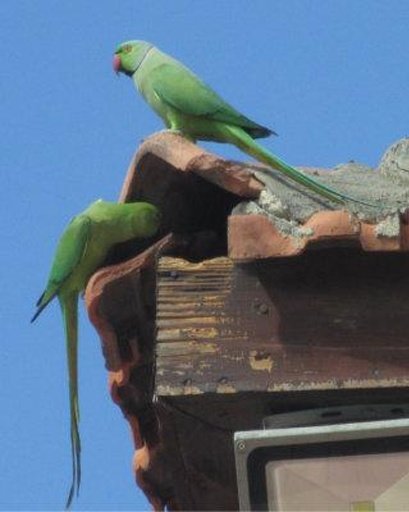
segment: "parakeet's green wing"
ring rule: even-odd
[[[86,215],[82,215],[74,217],[63,234],[57,247],[53,264],[51,270],[50,277],[50,281],[60,286],[71,274],[80,261],[86,249],[90,234],[92,221]]]
[[[267,136],[274,133],[273,131],[252,121],[237,111],[226,102],[208,86],[181,64],[175,65],[164,63],[152,70],[150,74],[151,86],[160,99],[174,108],[185,114],[201,117],[238,126],[245,130],[248,134],[255,138]]]
[[[32,323],[41,312],[56,295],[63,284],[79,263],[86,249],[90,233],[91,221],[86,215],[81,215],[73,218],[63,234],[58,244],[49,277],[46,289],[37,302],[38,309],[32,319]]]

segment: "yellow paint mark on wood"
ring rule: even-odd
[[[212,339],[218,338],[220,334],[218,329],[207,327],[202,328],[171,329],[170,328],[164,329],[159,331],[157,335],[157,341],[162,342],[173,342],[187,340]]]
[[[192,385],[185,385],[183,389],[183,394],[186,395],[194,395],[203,394],[203,392],[199,387]]]
[[[201,353],[216,353],[218,350],[218,345],[214,343],[197,343],[199,344],[195,344],[195,348]]]
[[[273,360],[270,353],[262,352],[256,350],[252,350],[249,354],[249,362],[252,369],[256,371],[266,371],[271,372],[273,365]]]
[[[237,391],[233,385],[226,383],[218,383],[217,385],[216,392],[222,394],[229,394],[236,393]]]
[[[217,344],[208,342],[185,341],[181,342],[176,341],[171,343],[158,343],[156,349],[156,353],[158,357],[179,357],[183,358],[187,356],[195,356],[203,354],[214,354],[218,352],[219,348]],[[179,362],[182,363],[183,359]]]
[[[190,324],[194,326],[198,324],[207,325],[214,325],[218,323],[218,319],[214,316],[187,317],[186,315],[181,321],[180,317],[175,317],[168,314],[167,318],[157,319],[157,327],[164,329],[168,327],[172,327],[175,324],[183,324],[183,328],[189,328]]]

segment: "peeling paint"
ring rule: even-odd
[[[196,317],[193,311],[182,311],[181,313],[186,316],[176,316],[174,312],[165,316],[162,316],[162,318],[157,317],[157,326],[160,328],[165,329],[168,327],[182,323],[185,328],[187,328],[191,325],[195,326],[199,323],[205,325],[213,325],[218,323],[218,319],[214,316],[200,316]],[[190,317],[187,315],[192,315]]]
[[[218,383],[216,388],[216,392],[222,394],[229,394],[236,393],[237,391],[235,387],[230,384],[226,383]]]
[[[193,339],[195,338],[200,339],[213,339],[217,338],[220,334],[218,329],[214,328],[208,328],[204,327],[202,328],[170,329],[168,328],[159,330],[157,337],[157,341],[161,342],[166,341],[173,342],[174,340]]]
[[[184,332],[190,337],[195,337],[200,339],[207,338],[215,338],[219,337],[219,330],[215,328],[192,328],[191,330],[183,331]]]
[[[160,385],[159,385],[156,386],[155,394],[161,396],[175,396],[182,395],[183,393],[183,387],[181,386]]]
[[[168,370],[166,369],[158,368],[156,372],[156,375],[160,376],[164,376]],[[182,377],[187,373],[185,371],[177,370],[173,370],[173,374]]]
[[[364,379],[360,380],[354,379],[343,380],[339,379],[332,379],[324,381],[314,382],[309,381],[307,382],[301,381],[292,383],[288,382],[274,383],[270,383],[265,391],[273,392],[290,391],[321,390],[342,389],[372,389],[394,387],[400,387],[409,386],[409,379],[400,379]]]
[[[219,348],[217,344],[213,343],[189,343],[200,353],[217,353]]]
[[[203,394],[203,392],[199,387],[192,385],[185,385],[183,389],[183,394],[186,395],[194,395]]]
[[[196,395],[205,393],[199,387],[193,386],[178,386],[162,385],[158,385],[156,389],[155,394],[161,396],[169,396],[192,395]]]
[[[274,364],[272,357],[269,353],[261,352],[256,350],[252,350],[249,354],[249,362],[252,369],[258,371],[266,371],[271,372]]]

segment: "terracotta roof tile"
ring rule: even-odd
[[[353,203],[338,205],[319,197],[276,172],[273,177],[258,164],[247,164],[226,160],[206,152],[177,134],[164,132],[152,136],[143,143],[131,162],[121,195],[123,201],[141,198],[150,200],[164,210],[165,230],[177,231],[214,229],[228,219],[228,248],[231,259],[242,261],[248,259],[296,255],[310,245],[323,242],[327,244],[350,241],[369,251],[399,251],[408,249],[408,233],[406,209],[409,204],[409,179],[404,172],[395,169],[401,155],[403,161],[409,151],[409,138],[400,141],[387,151],[378,169],[351,163],[339,166],[331,172],[322,169],[302,168],[306,172],[343,192],[377,205],[373,208]],[[204,178],[207,184],[197,180],[196,175]],[[248,240],[242,236],[245,231]]]
[[[85,292],[89,317],[100,335],[109,375],[111,397],[121,408],[131,427],[135,446],[133,465],[137,481],[155,509],[213,508],[217,497],[220,509],[236,508],[235,473],[222,474],[211,462],[230,458],[230,427],[222,428],[209,420],[204,411],[214,411],[218,393],[212,393],[196,405],[190,399],[196,384],[182,375],[178,376],[186,395],[179,410],[169,401],[155,402],[153,395],[155,373],[156,309],[156,262],[161,255],[180,256],[189,261],[200,261],[227,254],[233,260],[239,262],[271,257],[296,256],[313,247],[360,247],[365,251],[407,251],[409,247],[408,211],[409,185],[404,167],[409,158],[409,140],[398,141],[383,157],[378,171],[351,163],[332,172],[309,170],[324,181],[356,197],[382,202],[384,208],[370,209],[353,205],[347,209],[313,196],[278,175],[276,180],[271,180],[259,165],[225,160],[209,153],[174,133],[159,133],[146,140],[132,159],[120,196],[121,201],[146,200],[155,203],[163,212],[163,227],[150,247],[132,244],[119,250],[114,261],[131,258],[99,270],[91,279]],[[280,399],[287,405],[302,399],[314,407],[323,397],[314,394],[313,382],[310,395],[302,395],[303,382],[294,382],[298,398],[282,387]],[[358,362],[352,349],[341,347],[351,361],[345,365],[346,381],[351,364],[364,375],[378,363],[369,359],[361,367],[359,359],[367,357],[366,347],[360,347]],[[179,445],[182,439],[195,448],[208,467],[203,472],[182,448],[171,456],[165,447],[170,444]],[[262,298],[269,304],[265,315],[250,306],[245,318],[260,318],[260,333],[270,333],[271,327],[268,312],[274,305],[272,297]],[[245,429],[249,417],[259,418],[266,404],[244,395],[240,407],[246,407],[249,416],[241,418]],[[284,375],[287,367],[294,371],[289,352],[279,339],[275,349],[284,363],[282,367],[270,366]],[[301,347],[296,342],[291,351],[308,354],[308,361],[316,361],[314,345]],[[197,285],[209,287],[207,308],[213,308],[212,281],[219,276],[211,272],[209,280]],[[209,447],[196,441],[208,435],[220,448],[218,453],[206,453]],[[170,271],[169,276],[162,280],[161,294],[169,281],[178,286],[178,270]],[[224,425],[234,424],[226,409],[217,421]],[[271,342],[266,338],[261,356],[255,349],[252,357],[266,357]],[[196,415],[205,417],[198,424],[183,406],[189,405]],[[229,381],[223,377],[214,386],[231,388]],[[180,283],[180,300],[186,301],[185,283]],[[201,301],[192,306],[200,321]],[[257,366],[261,381],[271,378]],[[193,351],[201,340],[187,340]],[[390,357],[392,375],[396,368],[396,357]],[[338,356],[331,345],[328,349],[335,362]],[[189,485],[177,477],[189,474]],[[187,283],[191,288],[190,271],[186,269]],[[375,386],[378,377],[374,374],[370,387]],[[285,289],[281,298],[286,303],[288,293]],[[342,329],[348,331],[349,325],[340,324],[342,340]],[[396,329],[404,324],[400,314]],[[175,438],[175,427],[180,430],[180,437]],[[388,353],[382,345],[377,353]],[[310,367],[303,367],[305,379]],[[367,289],[362,277],[362,293]],[[350,391],[342,390],[345,399]],[[405,373],[405,362],[399,372]],[[319,389],[322,394],[325,387],[325,382]],[[307,329],[312,327],[306,318]],[[242,328],[238,314],[238,328]],[[230,332],[227,325],[224,335]]]

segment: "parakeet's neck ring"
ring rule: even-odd
[[[151,45],[150,46],[146,48],[148,49],[146,51],[139,62],[138,63],[132,74],[136,72],[140,67],[141,65],[144,61],[150,52],[154,47],[155,46]]]

